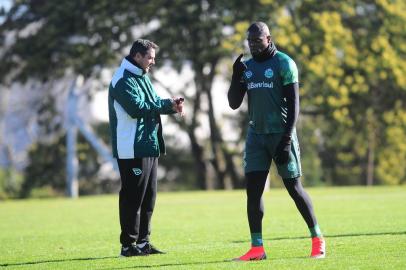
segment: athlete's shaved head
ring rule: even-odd
[[[265,23],[261,22],[253,22],[247,31],[247,37],[248,45],[250,49],[250,51],[253,56],[261,54],[264,50],[266,50],[271,42],[271,37],[270,32],[268,27]]]
[[[253,22],[249,28],[248,27],[248,32],[251,33],[256,33],[267,36],[270,36],[270,32],[268,27],[265,23],[261,22]]]

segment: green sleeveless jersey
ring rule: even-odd
[[[249,123],[256,134],[281,133],[285,131],[285,127],[287,112],[286,100],[283,96],[282,87],[285,85],[298,82],[298,71],[295,62],[287,55],[281,52],[277,51],[275,55],[269,59],[263,62],[257,62],[252,59],[246,61],[247,68],[244,73],[243,79],[247,87],[249,119]]]

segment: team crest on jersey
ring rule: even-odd
[[[273,76],[273,70],[271,68],[267,68],[269,69],[266,69],[264,74],[266,78],[272,78]]]
[[[253,74],[251,70],[247,70],[249,71],[245,71],[245,75],[247,79],[251,78]]]

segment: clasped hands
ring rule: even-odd
[[[186,115],[185,114],[183,110],[184,108],[184,99],[183,97],[179,97],[177,98],[173,98],[173,109],[182,116]]]

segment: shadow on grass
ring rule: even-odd
[[[106,269],[113,270],[128,269],[147,268],[158,268],[163,267],[182,266],[202,265],[216,264],[221,263],[227,263],[234,262],[231,260],[219,260],[215,261],[203,261],[199,262],[179,263],[165,263],[161,264],[145,265],[128,266],[124,267],[113,268],[109,267],[110,268],[99,269],[102,270],[108,270]]]
[[[406,231],[401,231],[399,232],[386,232],[358,233],[341,234],[333,235],[324,235],[324,237],[329,238],[353,237],[370,236],[390,235],[405,235]],[[280,237],[266,238],[263,240],[271,240],[275,241],[282,240],[288,240],[303,239],[307,239],[310,237],[306,236],[301,236],[297,237]],[[248,241],[246,240],[235,240],[237,241],[232,241],[232,243],[244,243]]]
[[[33,265],[49,263],[55,263],[75,261],[84,261],[101,260],[106,259],[119,258],[116,256],[107,256],[105,257],[98,257],[76,258],[69,259],[49,260],[45,260],[35,261],[16,263],[10,263],[0,264],[0,267],[16,266]],[[165,267],[178,266],[197,265],[212,264],[232,262],[231,260],[220,260],[216,261],[193,262],[187,263],[170,263],[154,265],[148,265],[134,266],[119,268],[107,268],[114,270],[132,268],[148,268]],[[390,232],[368,233],[360,233],[329,235],[323,235],[327,238],[355,237],[368,236],[393,235],[406,235],[406,231],[402,231],[398,232]],[[274,240],[272,241],[284,240],[307,239],[307,236],[301,236],[299,237],[284,237],[266,238],[266,240]],[[247,240],[238,240],[236,241],[232,241],[232,243],[245,243]]]
[[[120,258],[116,256],[107,256],[109,257],[77,258],[68,259],[52,260],[46,260],[27,262],[18,263],[0,264],[0,267],[5,267],[29,265],[34,265],[48,263],[57,263],[75,261],[83,261],[100,260],[105,259]],[[110,267],[105,269],[117,270],[119,269],[136,268],[150,268],[161,267],[180,266],[193,265],[214,264],[221,263],[232,262],[232,260],[222,260],[217,261],[209,261],[201,262],[179,263],[170,263],[154,265],[146,265],[132,266],[117,268],[112,268]]]
[[[119,256],[110,256],[106,257],[98,257],[78,258],[67,259],[49,260],[44,260],[27,262],[15,263],[10,263],[0,264],[0,267],[14,266],[33,265],[47,263],[57,263],[61,262],[78,261],[85,261],[98,260],[107,259],[116,258]]]

